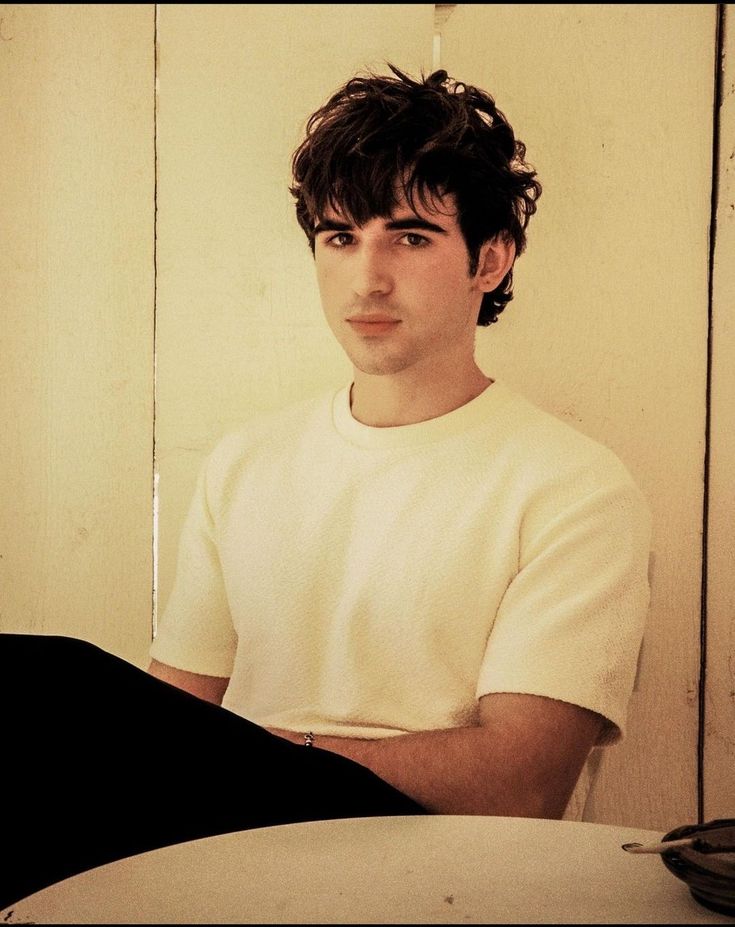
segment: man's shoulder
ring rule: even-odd
[[[333,389],[322,393],[274,407],[259,410],[245,421],[224,433],[216,442],[208,455],[208,468],[215,471],[226,470],[243,458],[262,452],[266,453],[277,450],[285,443],[292,445],[299,440],[300,436],[313,429],[325,428],[329,425],[333,400],[337,390]]]
[[[566,420],[561,413],[544,408],[520,392],[508,389],[508,400],[505,406],[506,417],[507,441],[518,461],[525,461],[525,466],[551,479],[556,475],[567,475],[571,473],[604,475],[608,479],[616,479],[627,483],[633,479],[626,465],[616,451],[601,439],[583,430],[577,423]]]

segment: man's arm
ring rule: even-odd
[[[160,662],[156,660],[152,660],[148,669],[149,673],[155,677],[174,685],[204,700],[220,705],[230,679],[228,678],[204,675],[179,669]]]
[[[315,746],[338,753],[359,762],[434,813],[561,818],[603,722],[602,716],[584,708],[553,699],[524,694],[498,693],[480,698],[480,721],[479,726],[402,735],[374,740],[316,736]],[[303,735],[278,730],[274,732],[296,743],[303,743]]]
[[[562,701],[524,694],[498,693],[481,697],[479,726],[400,735],[376,740],[317,736],[315,745],[357,761],[434,813],[561,818],[588,755],[603,722],[597,713]],[[230,679],[187,672],[152,659],[149,669],[150,674],[215,704],[220,704]],[[278,735],[302,745],[303,733],[273,730]]]

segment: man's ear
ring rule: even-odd
[[[511,237],[501,233],[482,244],[479,255],[478,268],[474,280],[482,292],[491,292],[497,288],[513,265],[516,254],[515,243]]]

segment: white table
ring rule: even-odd
[[[626,842],[656,843],[661,832],[596,824],[512,818],[430,815],[352,819],[287,825],[246,831],[184,843],[111,863],[43,889],[0,912],[0,924],[186,923],[731,923],[735,920],[702,907],[691,896],[686,885],[667,870],[658,855],[628,854],[620,846]]]

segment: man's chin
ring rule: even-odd
[[[363,357],[359,358],[352,358],[353,367],[358,371],[363,374],[371,376],[387,376],[399,374],[411,365],[404,358],[386,358],[371,360],[367,360]]]

